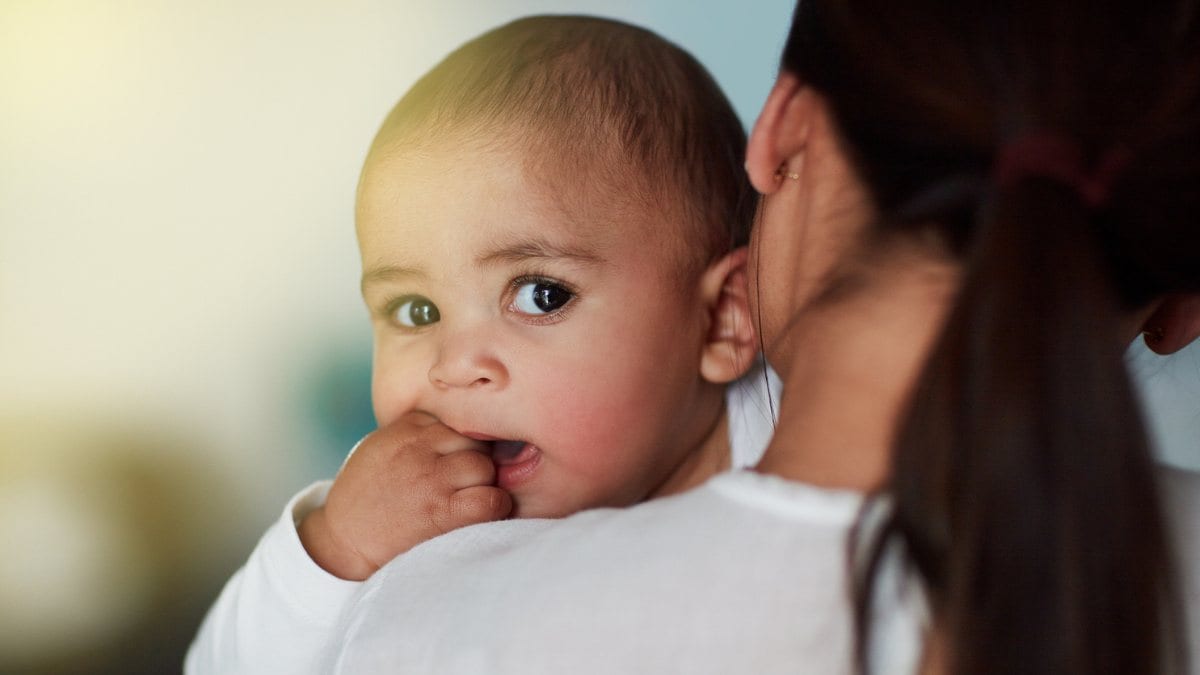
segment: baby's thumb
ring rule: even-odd
[[[450,497],[450,522],[451,530],[473,524],[503,519],[511,513],[513,505],[511,495],[505,490],[492,486],[471,486],[457,491]]]

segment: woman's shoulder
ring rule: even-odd
[[[1194,659],[1200,659],[1200,539],[1197,535],[1200,531],[1200,472],[1164,465],[1159,472],[1168,524],[1171,528],[1178,562],[1177,571],[1181,585],[1182,605],[1190,632],[1189,644]]]
[[[1164,507],[1175,528],[1189,528],[1193,535],[1200,530],[1200,472],[1167,465],[1160,465],[1159,476]]]
[[[372,664],[387,664],[386,672],[728,672],[791,672],[797,662],[811,663],[815,672],[833,672],[849,658],[853,625],[845,599],[844,537],[855,516],[859,497],[853,493],[837,494],[749,471],[722,475],[693,490],[624,509],[595,509],[554,521],[511,521],[473,526],[441,536],[397,558],[366,582],[356,602],[343,617],[346,637],[337,644],[340,672],[372,672]],[[405,636],[439,636],[413,640]]]
[[[1163,494],[1166,510],[1172,519],[1176,519],[1176,527],[1189,525],[1194,528],[1200,526],[1200,472],[1163,464],[1159,469],[1159,480],[1163,487]]]

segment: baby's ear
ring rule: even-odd
[[[1200,336],[1200,293],[1191,293],[1166,296],[1144,324],[1143,329],[1146,345],[1158,354],[1171,354],[1183,348]]]
[[[709,320],[705,346],[701,356],[700,373],[707,380],[714,383],[727,383],[737,379],[753,365],[758,348],[755,331],[752,323],[748,298],[747,247],[739,247],[713,263],[705,270],[701,283],[701,292]]]

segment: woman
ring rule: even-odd
[[[1176,570],[1154,470],[1122,359],[1123,348],[1142,325],[1153,349],[1170,353],[1196,335],[1195,298],[1169,295],[1200,289],[1199,123],[1200,42],[1192,3],[1098,7],[1088,3],[894,3],[889,2],[801,2],[783,58],[784,72],[762,115],[751,148],[751,178],[768,198],[757,240],[769,241],[777,228],[805,228],[789,248],[758,246],[764,334],[793,346],[798,355],[773,361],[803,392],[785,399],[775,446],[793,451],[772,454],[759,468],[792,478],[869,490],[882,487],[891,507],[878,534],[867,539],[860,611],[868,611],[883,544],[896,542],[923,584],[933,617],[932,661],[954,672],[1154,672],[1176,665],[1185,641],[1178,571],[1197,576],[1194,555]],[[845,451],[833,454],[821,437],[839,414],[881,422],[831,436]],[[843,398],[811,386],[824,371],[844,380]],[[1194,533],[1200,522],[1194,496],[1184,525]],[[775,181],[775,166],[796,177],[798,186]],[[831,341],[831,354],[813,357],[814,345]],[[855,349],[855,341],[879,341],[875,348]],[[790,351],[768,342],[768,354]]]
[[[414,550],[373,577],[345,621],[345,639],[330,653],[337,672],[428,670],[458,672],[845,672],[855,663],[872,671],[1047,673],[1180,672],[1200,656],[1200,480],[1154,467],[1121,356],[1139,330],[1157,352],[1175,352],[1200,334],[1200,34],[1200,5],[1184,0],[1137,4],[803,0],[796,13],[779,77],[752,135],[747,167],[763,200],[752,243],[752,289],[765,353],[785,381],[776,435],[757,472],[724,475],[693,492],[622,511],[597,511],[550,523],[523,522],[467,528]]]

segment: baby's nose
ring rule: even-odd
[[[438,388],[491,387],[496,388],[506,386],[508,378],[507,370],[490,341],[477,339],[464,335],[448,341],[442,347],[428,373],[429,381]]]

